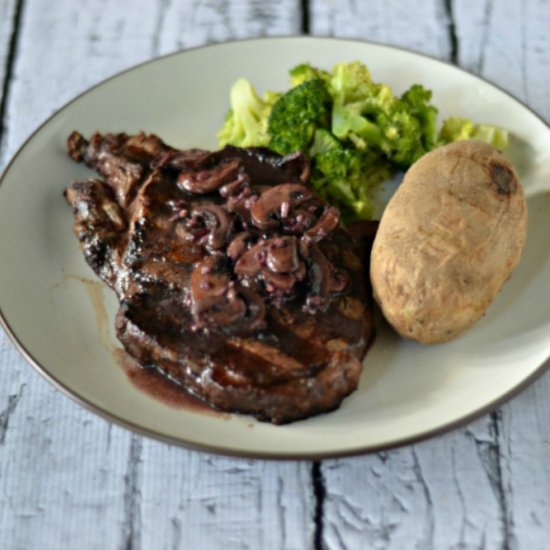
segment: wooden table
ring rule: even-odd
[[[378,454],[319,462],[278,462],[225,458],[174,447],[147,439],[107,423],[60,394],[32,370],[4,334],[0,335],[0,549],[250,549],[523,548],[531,550],[550,547],[550,372],[506,405],[462,428],[429,441]],[[546,0],[418,0],[414,3],[391,0],[172,0],[120,2],[105,0],[0,0],[0,169],[38,124],[79,92],[122,69],[158,55],[203,44],[253,36],[310,34],[362,38],[410,48],[455,63],[500,85],[550,121],[550,3]]]

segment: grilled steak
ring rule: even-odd
[[[372,316],[366,302],[362,250],[340,223],[338,210],[325,204],[307,186],[309,166],[302,154],[281,157],[263,148],[241,149],[230,147],[214,152],[196,149],[179,151],[152,135],[96,134],[88,141],[75,131],[68,139],[69,157],[98,171],[100,178],[72,182],[64,194],[74,213],[74,230],[89,266],[118,294],[120,305],[116,320],[116,334],[126,349],[145,368],[155,368],[190,392],[220,410],[251,414],[259,419],[279,424],[333,410],[357,387],[364,354],[373,333]]]

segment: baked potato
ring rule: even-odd
[[[407,172],[402,183],[386,207],[372,248],[370,273],[374,296],[387,320],[401,336],[423,343],[437,343],[451,340],[470,327],[483,315],[519,262],[526,241],[527,209],[523,189],[516,172],[504,155],[490,145],[474,141],[463,141],[441,147],[423,156]]]

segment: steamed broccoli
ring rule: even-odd
[[[406,91],[401,98],[410,111],[420,122],[422,129],[421,139],[423,148],[426,152],[431,150],[437,145],[437,117],[438,111],[434,106],[429,103],[433,93],[420,85],[415,84]]]
[[[431,103],[431,91],[415,83],[400,96],[396,96],[388,85],[374,82],[367,67],[358,61],[336,64],[330,72],[312,66],[306,63],[298,65],[290,71],[290,89],[285,92],[268,92],[261,98],[249,82],[243,79],[236,82],[231,90],[231,109],[219,134],[220,145],[230,144],[243,147],[252,146],[266,146],[281,154],[287,154],[299,150],[311,157],[312,169],[311,185],[330,202],[341,208],[345,222],[368,218],[373,214],[373,199],[379,184],[395,173],[406,169],[425,153],[440,145],[463,139],[480,139],[502,149],[507,146],[507,132],[489,125],[479,125],[462,118],[449,118],[437,134],[437,110]]]
[[[391,176],[390,166],[378,156],[374,155],[343,144],[328,130],[318,129],[315,133],[310,155],[314,159],[313,166],[312,184],[318,193],[330,203],[340,207],[345,222],[360,219],[369,219],[373,213],[373,195],[378,185]]]
[[[382,130],[377,123],[362,115],[363,106],[362,102],[353,103],[344,106],[339,102],[335,102],[333,106],[331,130],[336,137],[342,140],[349,140],[357,149],[362,150],[372,147],[381,148],[384,141],[384,136]]]
[[[373,84],[368,67],[357,61],[349,63],[341,63],[334,66],[331,75],[329,82],[330,91],[335,101],[345,104],[363,101],[369,98],[377,95],[379,85]]]
[[[376,150],[386,156],[388,160],[398,166],[407,167],[435,145],[437,136],[435,123],[437,110],[429,104],[431,93],[419,85],[414,85],[400,98],[396,98],[388,86],[372,82],[369,72],[364,66],[356,62],[336,66],[331,84],[334,94],[332,130],[339,139],[348,139],[360,150]]]
[[[487,142],[499,149],[505,149],[508,145],[508,136],[507,132],[494,126],[473,123],[472,121],[464,118],[454,117],[449,117],[443,124],[439,134],[439,144],[443,145],[452,142],[470,139],[476,139]]]
[[[308,80],[316,79],[320,79],[326,81],[330,78],[330,73],[321,69],[315,68],[309,64],[305,63],[296,66],[290,70],[290,83],[292,87],[297,86]]]
[[[239,79],[233,85],[230,92],[230,109],[225,118],[224,124],[218,134],[220,145],[232,144],[243,147],[258,146],[267,146],[269,142],[267,131],[267,120],[273,105],[281,94],[274,92],[268,92],[263,99],[259,97],[253,86],[246,79]]]
[[[307,151],[317,128],[324,128],[329,127],[331,103],[331,98],[322,80],[315,78],[304,82],[280,97],[274,104],[268,119],[269,147],[280,154],[287,154],[298,150]]]

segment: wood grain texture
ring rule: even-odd
[[[454,15],[459,43],[458,59],[461,66],[499,85],[526,103],[548,122],[550,121],[550,97],[548,90],[550,75],[550,35],[548,31],[550,27],[550,6],[546,0],[530,0],[523,2],[498,2],[494,0],[486,0],[479,2],[471,0],[454,3]]]
[[[201,453],[189,453],[182,464],[182,449],[148,445],[143,448],[142,465],[150,465],[141,472],[141,538],[144,548],[205,548],[296,549],[309,548],[313,539],[313,495],[310,489],[311,483],[310,466],[306,463],[285,462],[277,463],[253,460],[225,459]],[[163,546],[158,546],[159,531],[167,533]],[[187,470],[179,475],[183,464]]]
[[[160,548],[308,548],[313,537],[311,466],[306,463],[278,463],[234,460],[187,451],[145,439],[104,422],[61,395],[32,371],[2,333],[0,337],[0,548],[12,550],[75,548]],[[129,66],[176,49],[243,36],[296,32],[298,2],[280,1],[276,6],[258,1],[220,2],[150,2],[143,0],[130,4],[96,0],[83,4],[66,1],[24,0],[6,105],[4,142],[0,162],[2,167],[34,128],[70,98],[97,82]],[[12,15],[14,4],[3,2],[0,6]],[[2,35],[2,53],[10,50]],[[1,20],[2,29],[9,28],[8,21]]]
[[[207,43],[261,36],[271,36],[299,34],[301,26],[301,17],[300,2],[292,0],[280,0],[276,2],[269,2],[262,0],[235,1],[231,0],[194,0],[183,2],[170,2],[163,0],[156,43],[157,53],[161,54],[177,49],[183,49]]]
[[[428,548],[500,548],[503,540],[499,520],[500,510],[496,500],[492,495],[491,473],[493,464],[486,450],[494,443],[492,434],[487,431],[487,422],[475,423],[466,433],[457,432],[445,437],[386,453],[349,460],[327,461],[323,468],[327,489],[325,509],[324,539],[328,548],[356,548],[363,547],[379,549]]]
[[[414,9],[409,3],[398,0],[370,0],[366,1],[346,0],[311,0],[310,5],[310,23],[311,33],[316,35],[358,38],[399,46],[443,58],[450,58],[451,46],[449,40],[449,22],[444,3],[439,0],[426,0],[414,3]]]

